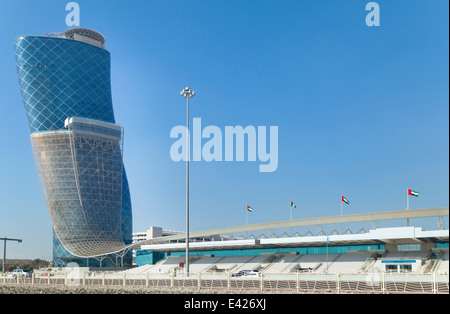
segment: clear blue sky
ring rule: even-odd
[[[174,140],[168,137],[173,126],[185,124],[185,100],[178,94],[187,84],[198,92],[191,104],[191,117],[201,117],[203,126],[216,125],[223,130],[226,125],[278,126],[279,137],[278,170],[272,173],[259,173],[258,162],[191,162],[191,231],[245,224],[245,208],[248,203],[254,210],[249,216],[249,223],[289,220],[289,201],[295,201],[294,219],[339,215],[341,193],[351,201],[344,214],[405,209],[406,205],[406,188],[410,187],[420,192],[420,196],[411,200],[411,208],[441,207],[449,205],[449,4],[447,0],[419,1],[380,1],[381,27],[368,27],[365,23],[367,1],[316,1],[220,0],[96,1],[78,0],[81,10],[81,26],[98,30],[106,36],[108,49],[112,56],[112,94],[116,119],[125,129],[124,156],[132,196],[134,231],[142,231],[151,225],[183,231],[185,227],[185,164],[171,161],[169,151]],[[13,49],[14,37],[21,35],[39,35],[66,30],[66,1],[2,0],[0,9],[0,236],[23,238],[24,243],[8,245],[9,258],[50,257],[52,245],[51,226],[36,172],[29,137],[30,133],[18,86]]]

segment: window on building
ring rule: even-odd
[[[410,264],[406,264],[404,265],[399,265],[400,267],[400,271],[403,272],[411,272],[412,270],[412,265]]]
[[[414,244],[400,244],[397,246],[397,250],[400,251],[420,251],[421,249],[421,245],[416,243]]]
[[[386,265],[386,271],[389,272],[397,272],[398,270],[398,265]]]

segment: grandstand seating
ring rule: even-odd
[[[185,261],[184,257],[168,257],[168,258],[158,262],[150,268],[146,269],[143,273],[156,274],[160,274],[169,273],[173,270],[179,267],[179,263],[181,263]],[[144,267],[146,266],[141,266]]]
[[[242,270],[257,270],[259,269],[261,264],[269,258],[269,256],[265,255],[260,255],[262,256],[257,256],[253,257],[245,263],[241,264],[238,264],[236,268],[233,269],[233,272],[238,272]]]
[[[448,274],[449,272],[449,251],[446,251],[445,253],[444,251],[440,259],[438,259],[437,267],[436,272],[439,274]]]
[[[362,267],[366,262],[373,254],[369,252],[361,253],[343,254],[339,255],[329,266],[328,273],[346,273],[359,272]]]
[[[310,272],[315,272],[322,273],[326,271],[327,267],[327,259],[328,261],[328,267],[337,259],[340,254],[334,254],[324,255],[302,255],[298,262],[299,262],[298,266],[290,269],[291,272],[297,271]]]
[[[298,265],[294,263],[301,257],[299,255],[291,254],[288,254],[284,255],[279,255],[277,259],[263,270],[264,273],[283,273],[288,267],[290,269],[289,270],[296,265]]]
[[[195,273],[199,273],[206,272],[211,268],[212,268],[224,258],[225,257],[211,257],[207,256],[209,257],[203,257],[197,260],[192,262],[190,265],[190,272]]]
[[[392,252],[386,251],[379,254],[376,252],[352,252],[345,254],[329,254],[327,264],[327,255],[322,254],[300,255],[285,253],[287,254],[277,254],[254,256],[232,256],[222,257],[200,256],[192,257],[190,265],[190,273],[234,273],[242,270],[255,269],[265,274],[302,272],[321,273],[326,272],[328,266],[328,273],[365,273],[373,271],[378,268],[378,270],[384,270],[381,264],[382,260],[406,259],[417,260],[419,266],[415,272],[420,273],[426,273],[435,272],[439,274],[449,273],[449,254],[448,250],[436,251],[433,256],[431,251]],[[180,271],[179,266],[179,262],[185,262],[184,256],[169,256],[168,258],[160,261],[154,265],[146,265],[125,271],[129,274],[169,274],[172,270]]]
[[[233,272],[237,272],[238,270],[242,270],[242,267],[249,262],[255,257],[253,256],[230,256],[222,258],[219,262],[215,264],[215,269],[211,269],[221,272],[225,272],[229,271]]]

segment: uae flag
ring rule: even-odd
[[[419,196],[419,192],[409,189],[408,190],[408,195],[411,195],[417,197]]]
[[[296,207],[293,202],[294,201],[291,201],[290,206],[291,207],[296,208]]]
[[[253,210],[253,208],[248,205],[247,206],[247,211],[252,212]]]
[[[345,204],[350,204],[350,203],[343,195],[341,200],[343,200],[341,201],[347,203]]]

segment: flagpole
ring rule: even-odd
[[[343,216],[343,206],[342,202],[343,204],[342,199],[342,195],[341,198],[341,202],[340,200],[341,210],[341,216]],[[343,223],[341,223],[341,232],[343,235]]]
[[[407,210],[409,210],[409,198],[410,200],[409,195],[408,191],[409,193],[409,188],[407,188]],[[409,219],[408,217],[407,219],[407,226],[409,227],[410,224]]]
[[[246,213],[246,225],[248,225],[248,213],[249,209],[248,211],[248,206],[247,204]],[[248,238],[248,232],[247,230],[246,234],[247,240]]]
[[[292,204],[290,207],[290,221],[292,221]],[[292,227],[291,225],[290,232],[292,236]]]
[[[408,194],[409,188],[407,188],[407,210],[409,210],[409,192]]]

